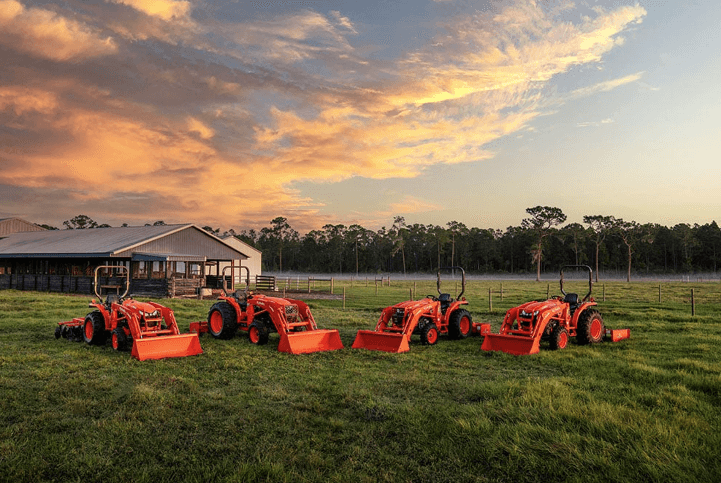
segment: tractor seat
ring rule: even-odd
[[[106,305],[110,306],[113,303],[120,303],[121,300],[119,295],[117,294],[107,294],[106,299]]]
[[[445,313],[447,309],[450,305],[452,301],[451,295],[446,293],[439,295],[438,299],[440,303],[442,313],[446,314]]]
[[[570,293],[566,294],[563,301],[569,304],[570,313],[573,314],[574,312],[578,307],[579,303],[579,299],[578,294],[574,293]]]

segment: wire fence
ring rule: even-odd
[[[636,310],[652,309],[669,310],[690,315],[721,316],[721,283],[689,282],[652,283],[646,282],[634,283],[611,282],[594,284],[590,296],[600,305],[606,304],[611,307],[624,307]],[[422,280],[416,281],[387,281],[383,283],[372,281],[366,287],[365,282],[344,280],[334,282],[333,296],[343,308],[378,309],[407,300],[417,300],[427,296],[437,296],[439,292],[435,281]],[[492,313],[504,312],[509,308],[531,300],[542,300],[562,295],[558,282],[537,282],[509,281],[499,282],[471,281],[466,283],[462,296],[466,298],[474,311]],[[578,293],[582,299],[588,292],[588,282],[566,280],[564,287],[565,293]],[[463,288],[459,280],[442,282],[441,291],[457,298]]]

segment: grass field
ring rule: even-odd
[[[721,353],[721,284],[662,284],[663,303],[658,304],[658,284],[605,283],[606,302],[598,302],[607,327],[632,329],[631,340],[588,347],[571,343],[567,349],[520,357],[481,351],[479,336],[453,342],[444,338],[429,348],[414,340],[409,353],[395,354],[349,349],[358,329],[373,329],[381,308],[408,298],[413,281],[378,289],[346,285],[346,310],[337,299],[310,302],[318,326],[339,329],[346,350],[296,356],[277,352],[278,335],[272,335],[268,346],[253,346],[243,335],[226,342],[202,336],[203,355],[139,363],[127,353],[53,338],[56,322],[87,314],[89,297],[0,290],[0,481],[200,481],[448,481],[721,481]],[[474,321],[491,322],[496,332],[507,307],[546,296],[547,283],[503,282],[504,298],[495,292],[492,313],[488,306],[488,290],[499,291],[499,282],[471,282],[466,293]],[[204,319],[212,301],[166,300],[185,331],[190,321]],[[416,295],[435,293],[434,282],[416,282]],[[690,289],[695,288],[696,316],[691,317]],[[582,283],[568,289],[585,293]],[[551,294],[557,294],[557,282],[551,281]]]

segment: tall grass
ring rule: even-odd
[[[721,356],[721,286],[714,284],[665,284],[658,304],[658,284],[606,283],[606,302],[598,302],[607,327],[631,327],[632,340],[595,346],[578,346],[521,357],[481,351],[478,336],[459,341],[442,340],[428,348],[414,339],[409,353],[395,354],[349,349],[357,330],[373,328],[382,307],[408,298],[414,282],[394,283],[389,288],[337,285],[336,292],[346,288],[346,310],[340,300],[311,301],[312,312],[321,328],[339,328],[346,350],[295,356],[277,352],[278,336],[272,335],[268,346],[254,346],[242,335],[226,342],[202,337],[204,355],[139,363],[127,354],[52,337],[56,322],[87,314],[87,297],[0,290],[0,481],[622,481],[720,481]],[[466,292],[474,320],[491,322],[496,331],[507,307],[546,296],[546,283],[503,282],[504,299],[500,301],[500,282],[470,282]],[[204,319],[212,301],[166,300],[185,331],[190,321]],[[416,282],[416,297],[435,292],[435,282]],[[690,316],[690,287],[701,296],[695,317]],[[567,289],[585,294],[583,283],[573,281]],[[493,290],[493,311],[488,310],[488,288]],[[551,294],[558,293],[557,282],[551,282]],[[593,292],[599,301],[600,285]]]

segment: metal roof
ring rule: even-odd
[[[71,230],[59,230],[15,233],[5,238],[0,240],[0,258],[66,258],[75,257],[79,258],[108,257],[120,252],[130,250],[134,247],[147,243],[185,229],[196,229],[223,245],[227,246],[239,253],[238,249],[210,234],[193,224],[171,225]]]

